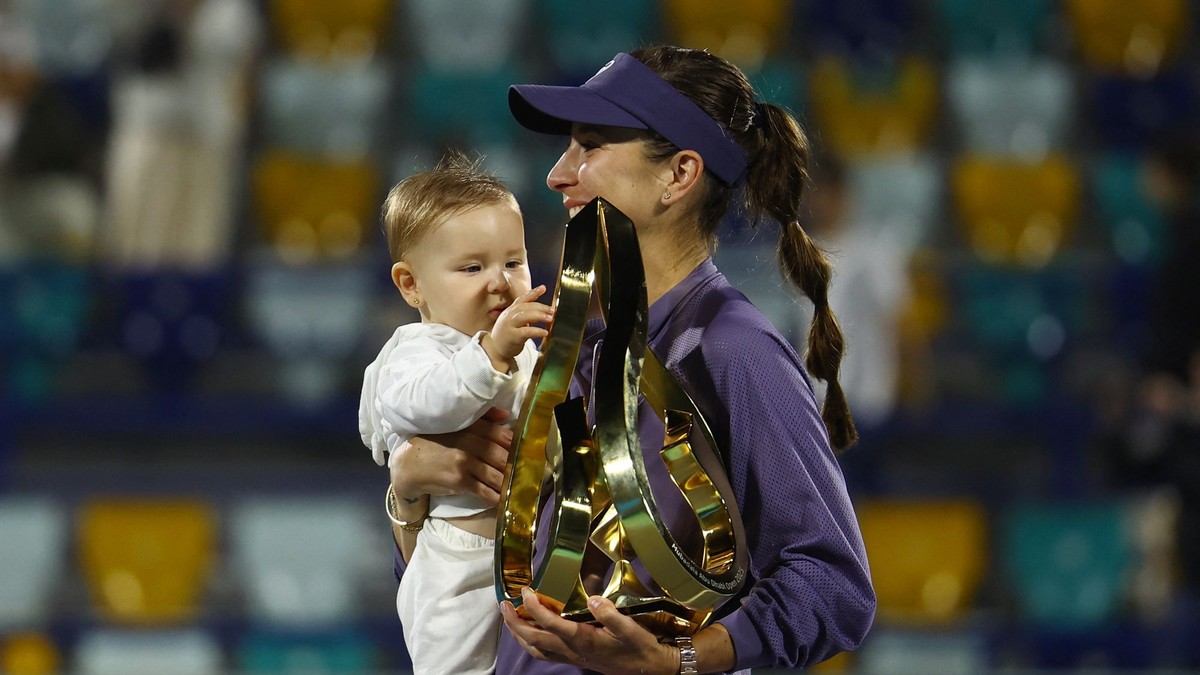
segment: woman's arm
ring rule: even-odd
[[[406,521],[419,520],[428,510],[428,495],[470,494],[478,497],[490,505],[498,504],[512,431],[501,424],[508,416],[507,411],[492,407],[484,416],[461,431],[413,438],[397,447],[389,461],[391,483],[397,498],[398,517]],[[416,533],[406,531],[393,524],[393,534],[402,557],[397,568],[398,573],[402,571],[415,544]]]

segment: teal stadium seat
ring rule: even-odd
[[[1129,153],[1112,152],[1104,155],[1093,165],[1090,176],[1100,218],[1111,239],[1112,249],[1125,263],[1144,267],[1153,266],[1163,253],[1166,226],[1159,212],[1146,197],[1142,189],[1143,169],[1140,156]]]
[[[89,272],[84,267],[48,260],[27,263],[18,267],[7,285],[9,309],[5,322],[11,321],[15,331],[12,358],[7,375],[9,388],[19,399],[42,400],[53,391],[58,370],[75,350],[85,329],[92,302]]]
[[[541,24],[538,28],[547,40],[551,57],[562,79],[574,83],[590,77],[599,67],[619,52],[626,52],[660,41],[659,10],[658,3],[641,0],[614,0],[602,3],[585,0],[536,0],[537,16]]]
[[[911,248],[919,244],[940,221],[941,205],[944,198],[944,167],[932,153],[903,153],[894,155],[864,155],[847,163],[850,217],[852,222],[887,229],[891,238],[904,242]]]
[[[1116,618],[1121,610],[1134,561],[1128,514],[1121,503],[1113,500],[1094,503],[1059,503],[1027,504],[1016,507],[1008,514],[1003,540],[1003,564],[1007,571],[1008,582],[1021,617],[1026,621],[1059,629],[1101,625]]]
[[[408,136],[446,145],[472,147],[499,142],[512,142],[519,128],[512,118],[507,105],[507,88],[514,82],[527,81],[510,62],[496,61],[474,70],[440,70],[426,66],[415,66],[409,80],[406,95],[408,109],[415,127],[407,130]]]
[[[311,675],[315,673],[326,675],[357,675],[378,671],[378,649],[366,638],[352,630],[312,632],[257,629],[244,636],[238,645],[235,658],[241,672],[251,675]]]
[[[1042,52],[1052,35],[1048,35],[1056,3],[1052,0],[936,0],[932,5],[946,44],[952,55],[995,56],[1031,55]]]

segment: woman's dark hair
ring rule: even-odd
[[[857,441],[857,434],[844,393],[837,378],[845,347],[843,332],[828,302],[828,291],[833,268],[825,252],[817,246],[800,225],[801,204],[808,173],[810,150],[806,135],[790,113],[772,104],[756,102],[752,86],[740,68],[706,51],[659,45],[632,52],[631,54],[696,104],[736,139],[746,153],[748,165],[744,188],[729,186],[705,171],[705,185],[697,216],[701,232],[713,244],[717,229],[738,194],[753,226],[765,219],[780,223],[778,260],[785,277],[812,301],[815,314],[809,331],[805,364],[811,375],[828,383],[822,414],[833,448],[841,451]],[[651,158],[665,160],[680,149],[651,131]]]

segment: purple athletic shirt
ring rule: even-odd
[[[862,540],[839,465],[832,454],[813,391],[800,358],[769,322],[707,259],[649,309],[649,344],[697,404],[725,452],[730,481],[744,522],[749,548],[749,576],[741,594],[721,607],[716,615],[733,639],[737,668],[810,666],[840,651],[856,649],[870,629],[876,604]],[[650,482],[664,518],[685,547],[697,525],[657,456],[663,428],[643,401],[640,429]],[[505,629],[500,642],[496,674],[579,673],[577,668],[532,660]],[[593,356],[604,333],[589,326],[573,388],[574,395],[590,391]],[[398,579],[406,566],[396,552],[396,572]]]

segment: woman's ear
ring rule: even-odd
[[[704,169],[703,159],[698,153],[692,150],[681,150],[670,159],[671,175],[669,181],[665,187],[662,199],[663,204],[670,204],[678,201],[697,187]]]
[[[421,304],[421,300],[416,278],[412,267],[407,263],[402,261],[394,264],[391,270],[391,276],[394,284],[409,305],[415,308],[419,308]]]

